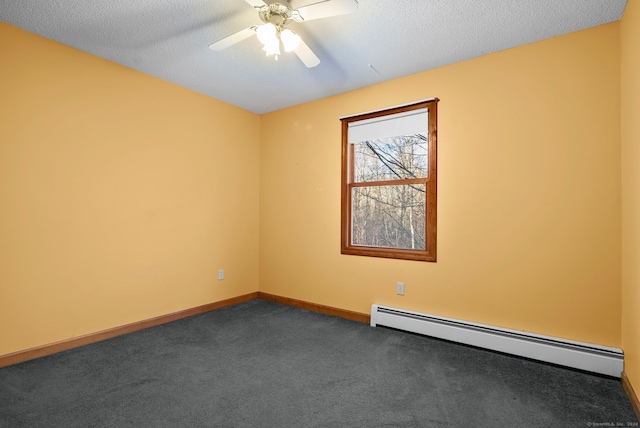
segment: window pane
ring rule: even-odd
[[[425,196],[426,184],[416,184],[414,185],[375,186],[353,188],[352,199],[352,245],[425,250],[425,211],[426,201]]]
[[[428,174],[428,145],[427,136],[420,134],[408,136],[402,136],[358,142],[354,144],[354,178],[356,182],[380,181],[413,178],[426,178]]]

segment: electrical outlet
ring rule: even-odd
[[[402,282],[398,282],[397,285],[397,294],[400,295],[404,295],[405,289],[405,284]]]
[[[218,280],[223,280],[224,278],[224,271],[223,269],[219,269],[218,272]]]

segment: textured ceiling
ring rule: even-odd
[[[338,16],[288,25],[301,36],[322,61],[316,68],[307,69],[294,54],[283,54],[278,61],[265,56],[255,36],[220,52],[209,50],[208,45],[237,31],[261,23],[256,11],[243,0],[0,0],[0,20],[98,56],[180,85],[257,113],[264,113],[331,95],[558,35],[619,20],[626,5],[626,0],[358,0],[358,11],[349,15]],[[290,6],[297,8],[320,0],[290,0]]]

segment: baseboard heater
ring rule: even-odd
[[[551,363],[620,378],[623,370],[623,353],[621,349],[601,346],[513,330],[399,309],[373,304],[371,312],[371,326],[383,326],[479,347]]]

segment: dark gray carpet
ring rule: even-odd
[[[638,422],[618,380],[594,375],[393,330],[380,328],[260,300],[256,300],[24,363],[0,369],[0,427],[418,427],[441,426],[464,427],[584,427],[607,423],[624,424]]]

